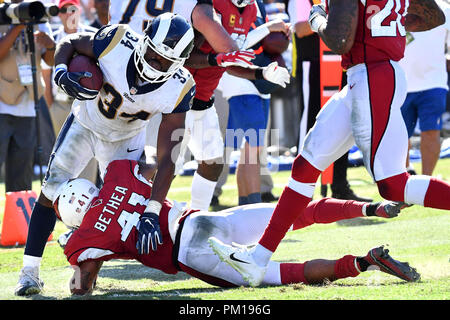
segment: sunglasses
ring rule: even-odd
[[[70,6],[68,7],[64,7],[60,9],[59,8],[59,13],[65,14],[68,13],[74,13],[78,11],[79,9],[75,6]]]

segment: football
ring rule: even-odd
[[[284,52],[288,47],[290,42],[288,37],[282,32],[272,32],[267,36],[263,39],[262,44],[264,51],[271,55],[278,55]]]
[[[80,79],[80,84],[86,88],[94,90],[100,90],[103,84],[103,75],[101,70],[96,61],[92,58],[82,55],[76,55],[70,62],[68,68],[68,72],[89,72],[93,75],[89,79],[88,77],[84,77]]]

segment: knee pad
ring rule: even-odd
[[[405,190],[406,184],[410,175],[406,172],[401,174],[384,179],[377,182],[378,189],[380,194],[384,199],[394,201],[405,201]]]

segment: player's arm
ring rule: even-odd
[[[70,290],[73,295],[84,295],[92,293],[95,286],[96,281],[98,274],[103,262],[95,260],[87,260],[82,262],[81,262],[79,266],[75,268],[74,274],[70,281]]]
[[[243,78],[250,80],[266,80],[285,88],[288,83],[290,83],[290,76],[289,72],[286,68],[279,66],[277,62],[273,62],[265,67],[251,68],[233,67],[235,66],[227,67],[227,73],[238,77]]]
[[[184,131],[185,112],[179,113],[162,114],[162,119],[158,133],[157,150],[157,171],[153,183],[152,194],[150,200],[158,201],[161,205],[166,197],[174,175],[175,163],[177,156],[173,151],[175,147],[181,142],[173,137],[180,137],[181,140],[183,136],[182,132],[175,132],[178,130]]]
[[[312,31],[317,32],[327,46],[335,53],[341,55],[347,53],[352,48],[355,38],[358,20],[358,6],[359,0],[331,0],[329,3],[328,17],[323,6],[324,5],[314,5],[311,10],[309,21]]]
[[[254,55],[245,51],[241,53],[237,44],[223,27],[219,18],[215,12],[211,3],[199,3],[194,8],[192,12],[191,17],[195,31],[195,46],[189,57],[185,63],[186,67],[198,69],[214,66],[220,66],[225,67],[232,64],[241,66],[252,65],[249,61],[253,59]],[[206,54],[198,49],[206,39],[216,53]]]
[[[235,51],[239,50],[239,48],[234,40],[230,36],[226,30],[222,26],[219,18],[215,12],[213,8],[212,4],[204,3],[200,3],[195,6],[192,12],[191,17],[194,28],[201,33],[210,44],[215,52],[228,52]]]
[[[138,232],[136,246],[139,254],[149,254],[151,250],[156,251],[158,245],[163,244],[163,239],[160,227],[159,218],[159,214],[170,187],[174,175],[175,163],[178,155],[172,152],[174,148],[180,141],[173,136],[177,135],[175,131],[184,128],[185,112],[177,113],[163,114],[158,133],[157,150],[157,169],[153,184],[151,196],[147,205],[136,226]],[[178,135],[182,139],[184,131]]]
[[[84,33],[78,33],[70,34],[65,37],[56,45],[55,58],[55,65],[63,64],[68,65],[74,54],[76,53],[90,57],[95,58],[93,47],[94,41],[94,33],[90,32],[86,32]]]
[[[408,13],[405,18],[405,27],[407,31],[414,32],[425,31],[436,27],[440,25],[444,24],[446,19],[444,13],[434,0],[410,0],[409,8],[408,9]]]
[[[81,86],[79,82],[81,78],[93,76],[87,72],[68,72],[68,65],[74,54],[76,53],[90,57],[95,58],[93,47],[94,39],[94,33],[75,33],[65,37],[57,44],[54,59],[55,64],[54,81],[65,93],[74,98],[80,100],[90,100],[95,99],[98,94],[98,90],[92,90]]]

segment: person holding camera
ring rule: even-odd
[[[5,192],[31,190],[33,173],[34,152],[36,145],[36,107],[34,101],[32,71],[30,56],[30,44],[27,38],[24,24],[15,24],[11,25],[0,25],[0,126],[1,130],[0,141],[0,166],[5,163]],[[43,96],[44,89],[42,81],[40,64],[42,59],[49,65],[53,65],[55,45],[50,28],[48,24],[35,25],[34,40],[36,47],[36,62],[37,82],[39,99],[38,108],[46,108]],[[13,0],[12,3],[20,3],[24,0]]]

